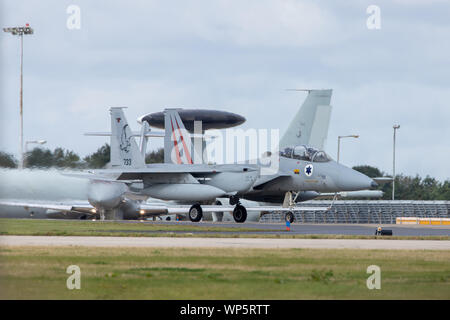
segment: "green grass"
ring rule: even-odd
[[[0,247],[0,299],[450,299],[450,251],[365,250],[273,249],[115,248],[57,247]],[[66,286],[66,268],[70,265],[78,265],[81,270],[81,290],[68,290]],[[381,268],[381,290],[368,290],[366,286],[367,267],[374,264]]]
[[[386,237],[380,236],[348,235],[306,234],[291,234],[288,232],[281,234],[257,234],[261,232],[283,232],[283,226],[276,230],[253,228],[241,228],[223,227],[219,224],[216,226],[207,226],[201,223],[194,225],[176,224],[142,223],[138,221],[125,223],[121,222],[102,221],[56,220],[9,219],[0,219],[0,235],[22,235],[45,236],[92,236],[155,237],[191,237],[195,236],[210,237],[256,238],[279,238],[290,239],[294,238],[323,239],[386,239]],[[391,236],[387,239],[432,240],[450,240],[450,236]],[[243,232],[254,232],[250,234],[246,234]]]
[[[37,220],[29,219],[0,219],[0,235],[40,235],[63,236],[156,236],[150,232],[166,233],[175,232],[182,232],[187,233],[195,231],[210,232],[237,232],[236,228],[215,226],[195,225],[171,224],[143,223],[138,221],[134,221],[125,223],[121,222],[106,221],[76,220],[49,220],[41,219]],[[252,228],[244,228],[238,230],[244,232],[253,232],[268,231],[262,229]]]

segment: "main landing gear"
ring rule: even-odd
[[[189,211],[189,219],[193,222],[198,222],[202,219],[203,215],[203,211],[199,203],[196,204],[192,205]]]
[[[286,213],[285,216],[285,221],[291,223],[293,223],[295,221],[295,217],[293,213],[294,212],[290,212],[290,211]]]
[[[298,192],[289,191],[285,193],[285,197],[283,203],[283,208],[290,208],[290,209],[294,208],[295,204],[295,202],[299,194]],[[289,212],[286,212],[284,217],[286,222],[288,222],[293,223],[295,220],[295,216],[293,212],[291,211],[287,211]]]
[[[234,209],[233,210],[233,217],[236,223],[242,223],[246,221],[247,217],[247,212],[246,208],[242,205],[240,203],[238,198],[234,197],[233,196],[233,201],[231,198],[230,200],[230,204],[232,205],[236,205]],[[198,222],[202,219],[203,215],[203,211],[201,206],[198,202],[197,204],[192,205],[190,209],[188,214],[190,221],[194,222]]]
[[[246,221],[247,215],[247,211],[245,207],[240,204],[237,204],[233,211],[233,217],[236,223],[242,223]]]
[[[229,200],[230,205],[236,205],[233,211],[233,217],[236,223],[242,223],[246,221],[247,217],[247,212],[246,208],[242,205],[241,204],[239,200],[239,197],[235,196],[231,196]]]

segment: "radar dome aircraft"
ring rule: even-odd
[[[96,217],[100,215],[100,219],[132,219],[171,214],[188,214],[191,221],[197,222],[201,220],[204,212],[210,212],[217,211],[218,206],[208,204],[214,202],[217,197],[229,197],[249,190],[259,175],[259,168],[243,164],[221,165],[191,164],[145,164],[144,156],[139,150],[122,109],[115,107],[110,109],[111,115],[111,169],[93,170],[87,173],[63,173],[64,175],[88,180],[87,195],[87,201],[68,201],[64,202],[9,199],[0,200],[1,205],[43,209],[66,212],[82,214],[86,217]],[[183,133],[185,129],[181,119],[176,111],[169,113],[178,130],[177,138],[174,142],[178,159],[186,160],[190,158],[187,145],[188,141],[184,139]],[[244,222],[247,217],[247,209],[238,202],[231,206],[220,206],[221,211],[232,212],[234,220],[238,222]],[[166,202],[162,203],[157,200],[168,200],[189,203],[188,205],[170,203]],[[262,210],[259,206],[248,210]],[[277,207],[266,207],[266,210],[273,210]],[[150,203],[145,202],[148,198],[153,198]],[[321,210],[313,208],[309,208],[313,210]]]
[[[0,204],[4,204],[67,211],[76,211],[113,219],[132,218],[170,214],[181,214],[188,213],[191,221],[201,221],[204,212],[232,212],[235,222],[245,222],[247,215],[247,208],[251,211],[284,211],[288,220],[294,219],[291,210],[325,210],[329,208],[310,207],[294,208],[295,202],[307,200],[317,197],[320,192],[329,192],[361,190],[377,186],[374,181],[361,173],[337,163],[325,153],[307,145],[287,146],[279,154],[279,171],[271,175],[259,176],[259,166],[240,164],[218,165],[194,164],[190,152],[193,148],[190,137],[186,135],[183,123],[192,113],[177,109],[166,109],[164,112],[165,134],[147,132],[147,121],[142,122],[145,116],[140,118],[143,128],[141,132],[141,148],[140,153],[134,138],[138,134],[132,133],[125,118],[122,108],[111,108],[111,119],[112,133],[98,135],[111,135],[111,161],[112,169],[94,171],[90,174],[78,174],[74,176],[89,179],[88,204],[78,205],[49,203],[45,204],[26,201],[15,201],[1,200]],[[281,144],[296,142],[305,137],[319,145],[324,143],[326,136],[321,130],[317,130],[317,121],[321,118],[319,127],[328,130],[331,90],[310,90],[307,99],[291,123],[286,133],[281,140]],[[176,164],[158,164],[146,165],[144,160],[145,150],[144,139],[153,136],[164,136],[171,144],[168,149],[165,142],[165,158],[176,159]],[[245,118],[232,114],[215,121],[223,126],[243,123]],[[283,207],[270,206],[244,207],[240,199],[245,199],[262,202],[283,203]],[[189,206],[183,205],[144,203],[150,196],[159,199],[195,203]],[[209,204],[219,197],[229,197],[232,207]],[[198,109],[195,116],[202,117]],[[153,117],[161,123],[161,117]],[[296,123],[301,120],[300,127]],[[319,109],[323,110],[320,117]],[[181,119],[180,112],[185,119]]]
[[[308,90],[308,96],[297,113],[293,118],[286,132],[280,140],[281,150],[278,155],[274,155],[269,152],[265,154],[265,161],[257,161],[260,167],[263,162],[270,166],[270,161],[279,161],[278,172],[271,175],[259,175],[252,187],[229,197],[230,205],[239,205],[242,199],[265,203],[283,204],[283,208],[289,208],[294,209],[295,202],[311,200],[317,197],[322,193],[332,193],[372,189],[378,186],[374,180],[359,172],[336,162],[325,152],[316,147],[323,147],[327,135],[331,110],[330,101],[333,90],[328,89],[324,90]],[[176,150],[176,139],[169,139],[177,134],[171,118],[175,114],[183,112],[190,121],[201,120],[193,116],[192,110],[174,109],[167,109],[162,113],[154,113],[140,117],[139,121],[146,121],[153,126],[165,129],[165,162],[174,161],[173,152],[177,154],[177,163],[192,163]],[[293,221],[293,212],[285,211],[287,220]],[[240,120],[235,115],[229,119]],[[163,121],[161,114],[165,114],[165,121]],[[305,145],[305,142],[316,146]],[[191,150],[191,145],[186,151]],[[299,145],[288,145],[291,143]],[[190,128],[194,128],[191,123]]]

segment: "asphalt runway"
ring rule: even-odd
[[[294,223],[290,225],[290,231],[286,231],[286,225],[282,223],[265,223],[249,222],[240,224],[232,222],[202,222],[196,223],[188,221],[145,221],[140,223],[158,224],[175,225],[173,224],[197,226],[199,231],[192,231],[191,233],[200,235],[205,232],[201,227],[223,227],[236,229],[236,232],[220,232],[220,233],[232,235],[237,234],[267,234],[271,235],[282,234],[297,234],[301,235],[310,234],[333,235],[374,235],[377,227],[380,226],[384,229],[392,230],[394,236],[450,236],[450,226],[413,225],[396,225],[356,224],[300,224]],[[261,230],[263,229],[268,231],[259,231],[251,232],[238,230],[243,228],[247,229],[252,228]],[[138,223],[134,221],[120,221],[124,223]]]
[[[142,247],[209,248],[270,248],[274,249],[299,248],[328,249],[368,249],[391,250],[450,250],[450,241],[432,240],[386,240],[382,239],[378,240],[354,239],[281,239],[259,238],[230,238],[172,237],[107,237],[73,236],[0,236],[0,246],[71,246],[94,247]]]

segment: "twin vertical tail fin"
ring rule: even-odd
[[[123,111],[123,107],[110,107],[111,121],[111,154],[111,167],[121,167],[136,168],[145,167],[145,158],[141,153],[137,144],[133,136]]]
[[[290,123],[286,132],[280,140],[280,150],[286,147],[305,144],[306,145],[310,145],[323,150],[327,138],[331,111],[331,107],[330,103],[332,94],[332,89],[326,89],[324,90],[308,90],[308,95],[301,107]]]
[[[165,117],[165,127],[164,150],[164,163],[189,164],[193,164],[193,150],[192,146],[193,146],[190,134],[186,129],[177,110],[178,109],[167,109],[164,111]]]

